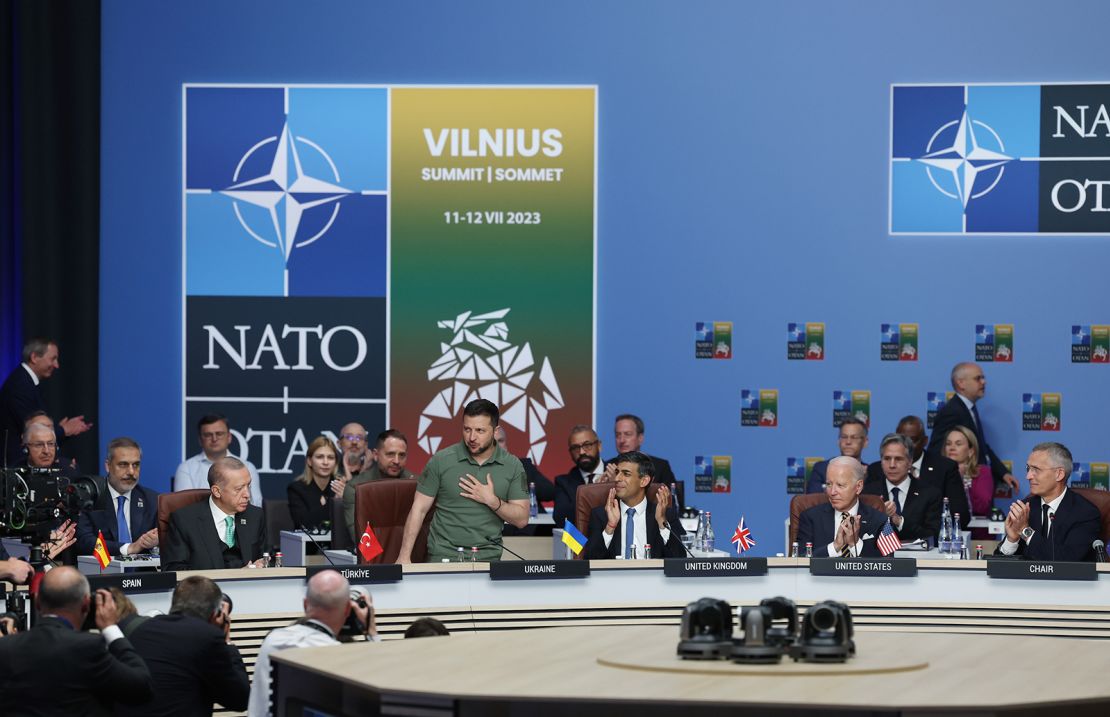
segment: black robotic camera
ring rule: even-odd
[[[686,606],[682,618],[680,640],[677,649],[677,655],[683,659],[696,660],[713,660],[725,657],[729,657],[733,648],[732,637],[733,624],[731,607],[726,601],[709,598],[703,598]]]
[[[801,660],[806,662],[833,663],[844,662],[855,654],[854,631],[850,610],[847,605],[834,601],[824,601],[809,608],[802,621],[801,630],[796,643],[790,650],[791,655],[795,661]]]
[[[742,608],[739,618],[741,637],[734,640],[731,656],[732,661],[739,663],[756,664],[772,664],[780,661],[795,640],[797,631],[797,611],[794,601],[781,597],[763,599],[759,606]]]

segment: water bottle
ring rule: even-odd
[[[464,549],[462,546],[457,546],[457,562],[465,562],[465,558]]]
[[[805,558],[813,558],[813,542],[806,542],[805,547]]]
[[[473,564],[478,561],[478,547],[472,545],[470,555],[470,560]]]
[[[281,551],[277,551],[275,555],[275,568],[283,568],[283,555]]]
[[[794,541],[791,546],[790,557],[793,558],[799,558],[799,545],[797,541]]]
[[[693,549],[699,551],[703,551],[705,543],[705,513],[701,511],[698,511],[698,519],[693,546]]]
[[[262,567],[267,568],[271,567],[271,556],[269,552],[264,552],[262,558],[263,556],[263,562]]]
[[[645,543],[643,547],[643,559],[647,560],[651,559],[651,546],[649,543]]]
[[[536,518],[538,514],[538,503],[537,501],[534,482],[529,482],[529,491],[530,497],[529,514],[531,518]]]
[[[952,529],[951,550],[950,559],[964,559],[964,543],[962,531],[960,528],[960,514],[955,512],[952,522]]]
[[[939,540],[939,552],[942,557],[947,559],[952,551],[952,519],[949,506],[949,500],[945,496],[943,503]]]
[[[703,549],[707,552],[713,551],[715,543],[715,538],[711,520],[711,512],[707,511],[705,514],[706,518],[706,524],[704,536],[705,545]]]

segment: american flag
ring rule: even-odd
[[[882,556],[889,556],[901,547],[901,543],[888,518],[876,542]]]
[[[736,543],[738,555],[750,549],[755,545],[755,541],[751,537],[751,533],[749,529],[745,527],[743,515],[741,517],[739,523],[733,536],[730,542]]]

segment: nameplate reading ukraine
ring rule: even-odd
[[[535,580],[581,578],[588,577],[590,573],[589,561],[583,560],[557,560],[545,561],[502,561],[490,563],[489,575],[491,580]]]
[[[896,577],[915,577],[917,573],[916,559],[910,558],[811,558],[810,563],[810,574],[818,576]]]
[[[91,591],[102,589],[118,588],[125,593],[141,593],[173,591],[176,587],[177,581],[176,572],[152,572],[150,573],[123,573],[96,575],[87,576]]]
[[[762,576],[767,574],[768,570],[766,558],[672,558],[664,560],[664,573],[666,577],[686,578],[709,577]]]
[[[990,559],[987,564],[987,574],[989,578],[1006,579],[1057,580],[1090,581],[1097,580],[1096,564],[1091,562],[1055,562],[1006,559]]]
[[[367,564],[358,566],[322,565],[314,566],[306,568],[306,581],[318,573],[325,570],[333,570],[340,573],[351,584],[366,584],[396,582],[403,580],[403,570],[401,564]]]

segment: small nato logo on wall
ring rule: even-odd
[[[814,465],[824,459],[820,457],[786,457],[786,472],[787,494],[804,494]]]
[[[743,389],[741,393],[741,426],[774,427],[778,425],[778,389],[761,389],[757,390]]]
[[[947,401],[951,399],[954,394],[952,391],[942,391],[940,392],[927,392],[927,400],[926,423],[928,429],[932,429],[934,424],[937,413],[946,405]]]
[[[825,352],[825,324],[818,322],[800,323],[788,323],[787,352],[787,360],[823,360]]]
[[[853,390],[849,391],[839,390],[833,390],[833,407],[832,418],[833,427],[837,428],[850,416],[857,418],[870,428],[870,414],[871,392],[867,390]]]
[[[1058,393],[1022,393],[1022,430],[1027,431],[1059,431],[1061,427],[1061,413],[1062,395]]]
[[[732,355],[732,322],[695,322],[695,359],[730,359]]]
[[[694,459],[695,492],[708,493],[731,493],[731,456],[707,456],[697,455]]]
[[[1110,234],[1110,113],[1110,83],[1092,84],[1017,84],[891,85],[890,234]]]
[[[1012,324],[975,324],[975,360],[979,362],[1012,362],[1014,358],[1014,328]]]
[[[1069,480],[1072,487],[1087,488],[1092,488],[1100,490],[1110,490],[1110,463],[1104,462],[1074,462],[1071,475]]]
[[[880,359],[884,361],[918,361],[918,324],[914,323],[904,324],[894,324],[882,323],[881,328]]]
[[[1071,362],[1076,363],[1110,363],[1110,325],[1073,325],[1071,332]]]

